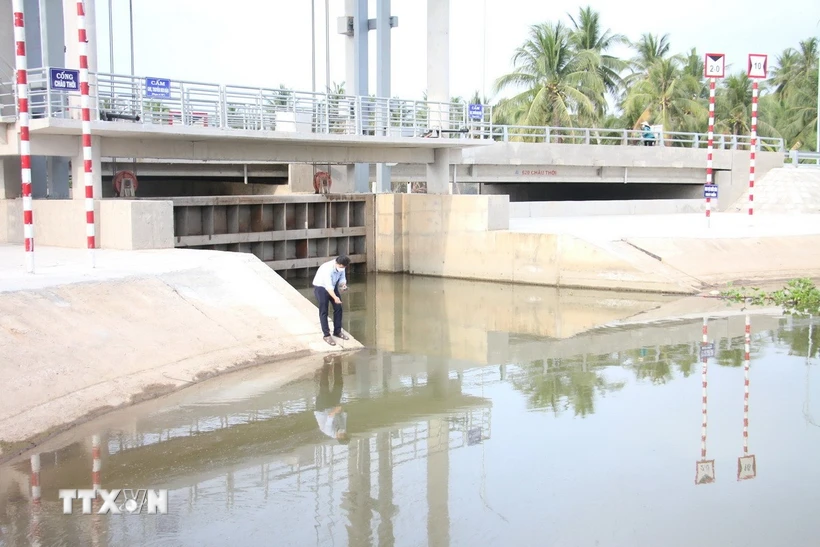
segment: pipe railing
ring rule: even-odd
[[[788,162],[794,167],[803,167],[820,168],[820,153],[797,150],[790,150],[787,154]]]
[[[146,78],[96,72],[90,76],[93,120],[109,119],[111,123],[135,123],[165,125],[199,126],[250,131],[277,131],[328,134],[384,136],[394,138],[416,138],[434,135],[441,138],[484,139],[505,142],[531,142],[552,144],[641,145],[706,148],[707,134],[688,132],[654,131],[652,139],[646,140],[640,130],[592,128],[542,127],[493,124],[491,105],[484,106],[477,119],[472,118],[468,104],[317,93],[296,90],[215,84],[190,81],[171,81],[164,97],[153,97],[146,93]],[[33,119],[49,117],[80,119],[80,93],[51,89],[48,68],[29,69],[31,113]],[[16,86],[9,82],[0,86],[0,115],[6,120],[17,118]],[[750,137],[737,135],[714,135],[715,149],[749,149]],[[759,137],[758,150],[785,151],[783,139],[772,137]],[[456,131],[429,131],[448,128]]]

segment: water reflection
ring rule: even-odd
[[[818,507],[814,487],[820,476],[810,457],[820,449],[818,428],[807,427],[817,386],[811,384],[809,356],[816,355],[815,329],[810,320],[760,316],[711,317],[662,322],[625,324],[668,305],[666,298],[574,292],[566,296],[547,290],[389,276],[350,287],[349,331],[379,348],[310,362],[315,371],[281,386],[281,374],[271,368],[246,371],[170,397],[157,409],[128,413],[104,426],[91,424],[0,468],[0,545],[120,545],[137,543],[199,545],[633,545],[811,544],[816,534],[812,516]],[[169,488],[169,515],[63,515],[58,488]],[[714,356],[701,351],[705,343],[714,345]],[[690,526],[696,514],[701,527]]]

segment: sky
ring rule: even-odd
[[[820,0],[791,0],[783,5],[769,0],[697,0],[657,3],[644,0],[601,0],[577,3],[539,0],[451,0],[450,39],[451,95],[470,97],[476,90],[492,96],[494,79],[512,70],[511,59],[515,49],[526,39],[529,25],[561,19],[568,23],[567,13],[576,14],[580,7],[588,5],[601,13],[603,26],[635,40],[643,33],[669,34],[673,53],[684,52],[695,46],[700,53],[726,53],[727,72],[745,70],[748,53],[768,54],[770,68],[785,47],[796,47],[801,39],[820,35]],[[311,91],[311,0],[232,0],[223,4],[214,0],[133,0],[135,74],[143,76],[222,84],[276,87],[282,84],[292,89]],[[392,14],[399,18],[399,26],[392,31],[392,96],[419,100],[426,88],[426,0],[392,0]],[[129,1],[113,0],[114,71],[119,74],[130,74]],[[343,15],[344,0],[330,0],[330,62],[332,83],[345,81],[345,37],[336,33],[336,18]],[[96,0],[97,17],[98,71],[109,71],[108,0]],[[316,78],[319,91],[325,87],[325,0],[316,0]],[[370,94],[376,91],[375,31],[369,33]],[[632,56],[625,47],[611,50],[613,55]],[[375,0],[370,0],[370,18],[375,18]]]

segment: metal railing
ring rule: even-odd
[[[147,78],[105,73],[91,74],[89,90],[92,99],[91,114],[93,120],[110,120],[114,123],[132,123],[210,127],[250,131],[279,131],[324,134],[365,135],[407,138],[435,136],[445,138],[484,139],[505,142],[530,142],[556,144],[617,145],[647,145],[698,148],[707,148],[707,134],[656,130],[652,141],[645,140],[641,131],[624,129],[539,127],[493,124],[493,106],[485,105],[475,120],[465,103],[424,101],[317,93],[284,89],[226,85],[188,81],[171,81],[163,97],[155,97],[145,91]],[[78,92],[50,89],[49,68],[29,69],[30,109],[33,119],[48,117],[80,119],[80,96]],[[16,86],[7,81],[0,89],[0,115],[6,120],[17,119]],[[749,136],[714,135],[715,149],[749,149]],[[758,142],[758,150],[786,151],[782,139],[761,137]],[[450,127],[444,132],[430,131]]]
[[[820,153],[796,150],[790,150],[787,154],[788,160],[793,167],[805,167],[820,168]]]

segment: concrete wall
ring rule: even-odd
[[[704,208],[704,199],[682,199],[680,200],[623,200],[601,201],[571,201],[549,202],[510,202],[510,218],[530,218],[553,217],[611,215],[661,214],[700,213]]]
[[[691,293],[695,290],[678,272],[668,271],[653,259],[621,242],[604,245],[595,244],[567,235],[517,233],[508,231],[510,213],[508,196],[468,196],[408,194],[382,194],[376,196],[376,271],[405,272],[413,274],[558,286],[600,288],[654,292]]]
[[[97,243],[98,248],[128,250],[173,248],[173,207],[170,201],[101,200],[95,202],[95,212]],[[87,248],[85,213],[85,203],[81,200],[33,200],[33,210],[35,246],[48,246],[74,248]],[[0,243],[23,244],[22,210],[22,200],[0,200]]]
[[[731,170],[718,172],[715,175],[715,181],[719,188],[719,197],[715,209],[719,211],[725,211],[732,207],[735,203],[749,188],[749,170],[750,160],[748,151],[732,151],[731,156]],[[782,153],[758,152],[756,156],[755,169],[756,180],[761,180],[771,169],[783,167],[785,158]]]

